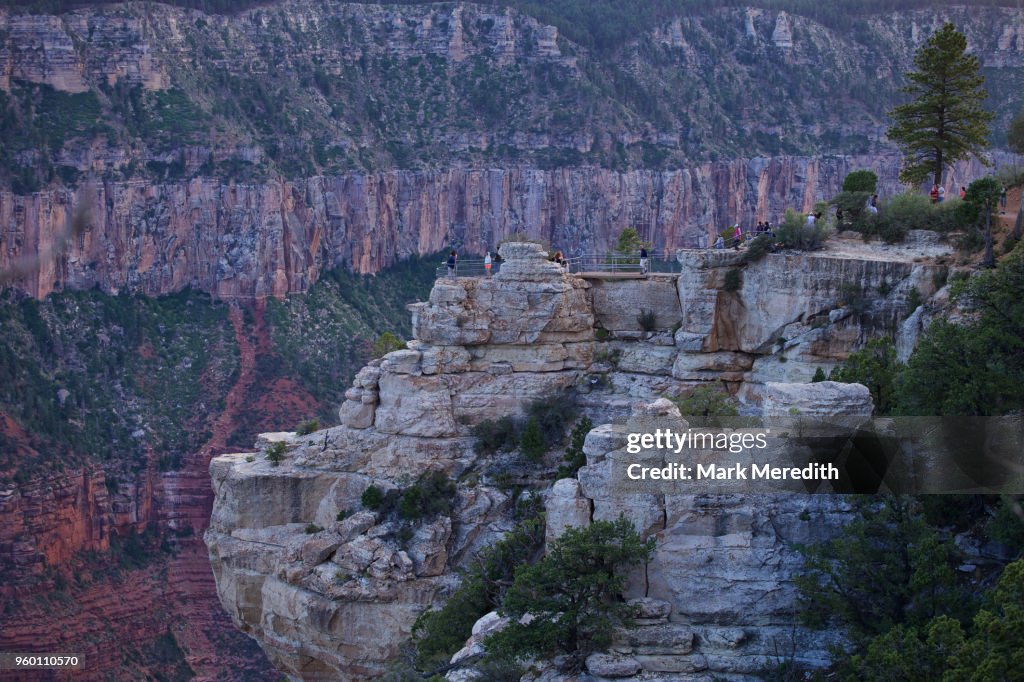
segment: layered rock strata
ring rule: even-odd
[[[522,232],[550,241],[567,252],[607,252],[624,228],[634,226],[659,250],[712,244],[715,232],[737,221],[779,220],[787,207],[809,211],[814,202],[837,192],[846,173],[861,167],[875,168],[888,191],[897,188],[898,158],[894,157],[785,157],[710,163],[674,171],[614,171],[598,168],[417,171],[391,171],[243,185],[198,178],[186,183],[150,184],[139,181],[39,192],[23,197],[0,191],[0,269],[40,259],[15,285],[40,298],[56,289],[99,287],[111,293],[133,291],[155,296],[193,286],[220,298],[262,298],[306,291],[323,271],[343,264],[360,273],[373,273],[411,255],[435,253],[454,243],[467,253],[482,253],[511,233]],[[78,206],[90,206],[85,229],[64,245],[67,230]],[[954,177],[974,177],[980,170],[965,165]]]
[[[866,391],[831,383],[795,386],[773,383],[774,378],[802,380],[817,363],[837,360],[904,315],[909,287],[938,286],[942,254],[839,241],[821,253],[778,253],[742,267],[733,253],[683,252],[684,275],[613,281],[569,275],[547,260],[537,244],[505,244],[502,273],[490,278],[441,278],[427,302],[410,305],[415,340],[360,370],[339,411],[343,425],[305,436],[267,434],[256,452],[216,457],[211,466],[216,498],[207,541],[222,603],[241,629],[257,639],[277,666],[295,679],[364,679],[380,674],[407,639],[418,612],[442,602],[458,580],[453,573],[472,552],[510,527],[510,497],[495,487],[495,459],[475,453],[471,427],[483,420],[518,414],[530,400],[569,389],[597,424],[630,414],[651,400],[704,383],[733,383],[753,411],[780,412],[779,402],[817,415],[852,414],[862,420],[872,409]],[[640,636],[668,641],[625,643],[613,655],[631,655],[646,674],[668,675],[704,669],[727,675],[747,675],[782,650],[798,649],[807,665],[823,664],[831,640],[794,629],[794,589],[790,578],[800,563],[790,544],[821,539],[846,516],[845,505],[829,496],[722,494],[626,494],[609,483],[608,467],[622,447],[622,427],[605,424],[586,437],[587,464],[576,479],[558,481],[547,498],[549,540],[566,528],[626,514],[642,532],[658,537],[658,560],[632,584],[633,594],[667,601],[673,615]],[[431,469],[461,480],[451,513],[430,519],[403,534],[395,522],[362,510],[361,495],[371,484],[384,491],[407,486]],[[864,290],[886,283],[886,295],[853,312],[844,311],[843,280]],[[797,349],[806,354],[790,374],[758,370],[758,360],[783,357]],[[719,283],[726,268],[744,268],[740,290],[725,293]],[[287,444],[284,462],[276,467],[263,456],[272,440]],[[640,329],[639,310],[654,310],[654,329]],[[675,642],[684,630],[693,636],[686,652]],[[664,400],[654,406],[679,421]]]
[[[527,401],[567,389],[589,362],[593,327],[584,281],[567,275],[533,244],[508,244],[501,249],[507,263],[495,278],[439,280],[428,303],[412,305],[415,341],[360,370],[339,412],[343,425],[300,438],[287,434],[270,434],[263,440],[284,440],[290,449],[284,464],[275,467],[260,455],[227,455],[214,459],[211,469],[216,498],[207,540],[221,600],[240,628],[256,637],[276,665],[296,678],[365,679],[380,675],[409,635],[413,622],[424,606],[439,603],[457,581],[452,573],[471,553],[510,527],[510,496],[487,484],[487,472],[474,452],[470,425],[498,415],[520,412]],[[431,469],[455,478],[483,478],[481,485],[460,487],[452,513],[417,526],[410,538],[398,539],[399,527],[364,510],[346,517],[345,511],[361,509],[360,497],[371,484],[385,491],[406,485]]]

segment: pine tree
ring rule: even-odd
[[[1007,139],[1009,150],[1019,154],[1024,154],[1024,110],[1021,110],[1011,121],[1008,128]]]
[[[962,214],[967,216],[966,222],[977,224],[983,222],[984,226],[983,230],[985,249],[982,265],[991,268],[995,266],[995,261],[993,249],[993,238],[991,226],[991,214],[997,205],[1002,188],[999,182],[992,176],[973,181],[968,188],[964,200]]]
[[[901,181],[914,184],[921,183],[933,174],[935,184],[941,184],[943,167],[974,155],[987,164],[980,152],[988,146],[989,124],[994,115],[981,106],[986,97],[979,58],[965,53],[968,41],[951,23],[947,23],[918,50],[914,61],[917,70],[905,74],[910,82],[901,91],[913,97],[912,101],[894,108],[889,114],[895,124],[887,131],[889,138],[899,144],[904,154],[904,167],[900,174]]]

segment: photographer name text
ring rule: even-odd
[[[649,467],[634,462],[626,468],[627,477],[632,480],[668,480],[679,481],[694,480],[698,481],[705,480],[727,481],[732,480],[803,480],[834,481],[839,479],[839,469],[831,464],[812,464],[802,467],[783,467],[766,464],[760,465],[756,464],[744,465],[739,463],[728,466],[713,464],[698,464],[690,466],[680,463],[672,463],[658,467]]]

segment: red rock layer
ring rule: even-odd
[[[601,168],[405,171],[400,170],[248,185],[226,184],[210,179],[152,186],[140,181],[109,183],[89,189],[44,191],[25,197],[0,192],[0,267],[42,255],[40,266],[17,284],[39,298],[56,288],[100,286],[107,291],[136,290],[148,294],[168,293],[192,285],[223,298],[260,298],[307,290],[322,270],[344,263],[360,273],[373,273],[409,255],[433,253],[453,243],[478,253],[512,232],[523,231],[546,238],[567,251],[607,249],[625,227],[634,226],[659,249],[692,246],[736,221],[780,220],[786,208],[808,211],[816,201],[835,194],[848,171],[871,167],[879,173],[882,194],[897,192],[898,157],[877,157],[778,157],[710,163],[680,170],[619,172]],[[66,254],[53,256],[75,207],[87,202],[93,207],[87,229],[71,241]],[[950,174],[954,186],[982,171],[966,163]]]
[[[181,469],[160,474],[152,466],[108,492],[104,471],[98,466],[37,478],[19,486],[9,485],[0,491],[0,595],[0,651],[61,652],[83,654],[86,669],[70,674],[0,672],[0,680],[44,679],[130,679],[158,673],[170,677],[183,670],[182,656],[197,680],[256,680],[277,678],[256,643],[236,630],[217,600],[214,581],[202,535],[208,524],[212,500],[208,469],[210,457],[226,450],[224,440],[252,394],[257,350],[269,353],[269,339],[262,323],[250,341],[251,330],[243,329],[241,310],[236,309],[230,314],[242,352],[240,378],[229,394],[224,413],[217,417],[212,440],[198,453],[185,457]],[[144,536],[145,564],[140,568],[117,569],[121,558],[113,538],[148,529],[158,531]]]

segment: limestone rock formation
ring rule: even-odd
[[[784,12],[780,12],[777,17],[774,29],[772,33],[772,41],[775,46],[783,50],[790,50],[793,46],[793,39],[789,16]]]
[[[634,575],[627,595],[635,612],[633,627],[617,630],[608,651],[593,654],[585,661],[588,672],[601,678],[659,679],[647,675],[707,673],[712,678],[722,675],[744,680],[775,664],[780,651],[794,652],[799,665],[812,668],[828,665],[830,647],[843,644],[839,634],[811,631],[797,625],[797,590],[793,581],[803,563],[795,545],[819,542],[833,536],[850,518],[849,502],[837,496],[783,493],[773,494],[624,494],[610,470],[624,453],[629,426],[606,424],[591,430],[586,442],[587,465],[578,472],[578,479],[560,479],[547,496],[548,542],[559,536],[566,527],[588,525],[592,520],[617,518],[621,514],[658,542],[652,561]],[[870,415],[871,400],[863,386],[825,382],[817,384],[770,384],[768,396],[780,400],[792,395],[795,405],[814,404],[819,417],[838,419]],[[687,426],[670,401],[637,405],[633,418],[668,420],[678,432]],[[475,636],[466,645],[479,653],[485,643]],[[550,671],[546,679],[568,682],[572,678]],[[774,405],[766,399],[766,410]]]
[[[792,544],[825,539],[846,521],[849,510],[841,499],[827,495],[631,491],[617,484],[612,469],[624,461],[626,429],[619,417],[685,426],[675,404],[662,398],[708,382],[732,383],[752,414],[788,415],[793,407],[813,417],[864,419],[871,413],[870,396],[864,387],[833,383],[781,383],[758,365],[800,347],[808,367],[843,357],[905,315],[905,290],[918,285],[928,296],[945,266],[909,251],[839,241],[820,253],[779,253],[745,265],[740,291],[722,291],[723,269],[741,267],[733,253],[682,251],[683,275],[594,283],[550,263],[536,243],[505,243],[503,272],[494,278],[439,278],[427,302],[410,305],[415,337],[406,348],[373,361],[357,374],[340,410],[342,425],[301,437],[281,434],[262,437],[260,447],[281,439],[288,445],[284,462],[275,468],[261,453],[219,456],[211,465],[216,498],[207,541],[222,603],[242,630],[257,638],[274,663],[295,678],[314,679],[320,674],[361,680],[379,674],[409,635],[413,621],[424,608],[441,603],[458,580],[453,573],[476,549],[510,528],[510,497],[493,486],[493,458],[475,453],[472,427],[484,420],[520,414],[529,400],[571,390],[577,403],[597,424],[585,441],[586,464],[575,478],[558,481],[545,495],[548,541],[568,528],[625,514],[642,533],[658,538],[656,558],[629,583],[643,627],[622,634],[606,658],[594,658],[594,668],[617,674],[749,674],[769,663],[778,651],[796,650],[801,664],[824,666],[835,637],[796,628],[794,574],[801,564]],[[384,492],[405,487],[430,470],[461,481],[449,513],[408,526],[361,509],[361,495],[371,484]],[[844,283],[868,290],[886,281],[889,294],[854,315]],[[636,309],[649,305],[656,311],[657,329],[640,330]],[[477,651],[479,636],[460,653],[465,657]]]
[[[594,324],[587,298],[587,284],[550,262],[537,244],[512,243],[501,248],[505,263],[501,275],[490,279],[439,280],[428,303],[411,305],[416,338],[407,349],[392,352],[358,372],[339,412],[343,425],[303,437],[276,435],[260,438],[263,445],[280,440],[290,448],[283,464],[275,467],[261,455],[225,455],[210,464],[217,499],[207,538],[220,598],[238,625],[259,640],[273,662],[289,674],[307,680],[322,674],[351,680],[378,676],[409,635],[414,619],[424,607],[439,602],[453,585],[452,571],[475,549],[509,527],[509,496],[486,484],[486,470],[473,451],[470,427],[482,420],[520,412],[531,399],[554,394],[574,385],[581,368],[589,364]],[[440,470],[453,478],[474,473],[485,480],[474,488],[460,488],[451,514],[423,521],[404,535],[399,524],[364,511],[345,516],[361,507],[361,495],[372,484],[385,491],[409,485],[421,472]]]
[[[744,381],[748,399],[758,400],[757,386],[769,381],[808,382],[819,366],[828,371],[873,336],[887,334],[898,338],[909,329],[902,323],[912,311],[907,305],[915,289],[923,300],[932,297],[946,279],[948,246],[934,245],[931,258],[921,258],[924,246],[890,247],[877,244],[865,245],[851,239],[834,239],[820,252],[770,254],[756,263],[744,265],[741,254],[728,251],[685,251],[680,254],[682,269],[678,284],[683,319],[675,339],[681,349],[672,373],[681,380]],[[725,276],[729,271],[739,272],[741,284],[737,291],[726,291]]]

